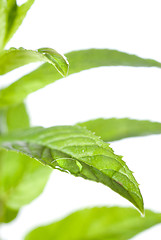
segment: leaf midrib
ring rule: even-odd
[[[75,157],[74,157],[68,153],[64,151],[62,150],[64,149],[60,149],[56,148],[58,149],[53,148],[53,146],[51,147],[48,145],[46,145],[37,141],[36,142],[32,140],[28,141],[25,140],[21,142],[23,143],[30,144],[32,143],[37,144],[37,143],[40,144],[41,147],[43,147],[47,148],[51,150],[60,151],[65,154],[68,154],[69,155],[71,159],[76,160],[79,162],[81,162],[89,167],[92,167],[90,168],[97,170],[95,171],[100,171],[102,175],[106,176],[105,177],[110,179],[116,183],[117,183],[117,181],[109,176],[108,176],[99,169],[98,169],[95,167],[91,165],[86,163],[79,159]],[[129,191],[126,187],[122,186],[124,190],[126,190],[129,195],[132,199],[133,203],[134,201],[137,207],[138,206],[136,201],[133,198],[130,193],[131,193],[135,194],[138,198],[142,200],[138,194],[132,191]],[[119,172],[122,175],[127,178],[129,182],[131,182],[137,189],[137,185],[133,182],[124,174]],[[41,159],[35,158],[37,157],[32,157],[32,153],[30,156],[30,157],[35,159],[39,161]],[[49,163],[47,160],[47,164],[51,167],[53,168],[50,161]],[[111,170],[115,173],[117,173],[117,171],[114,171],[112,168]],[[92,170],[92,172],[95,176],[98,179],[94,172]],[[79,174],[85,178],[83,174]],[[11,141],[14,143],[16,143],[16,141]],[[121,166],[121,163],[116,159],[120,164]],[[20,143],[21,141],[17,141]],[[56,159],[56,161],[58,160],[60,159]],[[125,168],[124,166],[121,167]],[[45,161],[43,160],[42,160],[43,162]],[[98,182],[100,182],[99,179]],[[109,170],[110,170],[110,169],[106,169]],[[78,146],[77,144],[76,146]],[[86,146],[88,146],[87,144]],[[91,146],[90,144],[89,146]],[[14,151],[13,149],[12,151]],[[25,152],[24,154],[26,154]]]

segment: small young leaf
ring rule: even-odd
[[[70,52],[65,55],[69,61],[70,65],[69,71],[69,75],[75,73],[92,68],[104,66],[122,66],[145,67],[156,67],[161,68],[161,63],[154,60],[149,59],[145,59],[132,55],[114,50],[104,49],[89,49],[85,50]],[[4,107],[10,105],[21,102],[31,93],[40,89],[51,83],[52,83],[61,78],[60,74],[49,64],[45,63],[36,70],[23,77],[5,89],[0,92],[0,107]]]
[[[111,118],[112,119],[108,119],[98,118],[100,119],[96,119],[85,122],[79,123],[77,125],[84,127],[93,132],[98,136],[100,136],[103,141],[105,141],[109,142],[119,140],[125,138],[131,137],[144,136],[154,134],[160,134],[161,132],[161,123],[157,122],[153,122],[145,120],[137,120],[125,118],[121,119]]]
[[[0,52],[3,48],[3,44],[6,32],[6,24],[7,12],[6,8],[7,4],[5,0],[0,0]]]
[[[40,127],[38,128],[32,128],[27,130],[14,132],[13,134],[2,136],[0,140],[0,147],[13,151],[21,152],[46,164],[54,168],[65,172],[69,172],[75,176],[79,176],[90,180],[102,183],[121,195],[132,203],[143,213],[144,211],[143,200],[137,183],[132,173],[120,156],[115,155],[113,151],[109,146],[109,144],[105,143],[86,129],[78,126],[58,126],[46,129]]]
[[[25,65],[31,63],[39,61],[45,62],[49,62],[50,64],[54,65],[57,70],[64,76],[66,76],[68,71],[68,63],[65,57],[59,54],[59,53],[52,49],[48,48],[38,49],[37,51],[22,49],[24,48],[14,49],[16,48],[12,48],[8,50],[4,50],[4,51],[0,53],[0,75],[2,75],[17,68]]]
[[[146,215],[144,218],[139,215],[137,211],[131,208],[111,207],[103,207],[99,208],[95,207],[95,208],[81,210],[76,212],[57,222],[55,222],[49,225],[40,227],[32,231],[26,236],[25,240],[33,240],[37,239],[42,240],[52,240],[50,239],[59,240],[120,240],[126,240],[130,239],[143,231],[156,225],[157,224],[161,223],[161,214],[157,213],[147,210],[145,211]]]
[[[14,219],[16,216],[20,207],[31,202],[35,198],[42,192],[52,170],[43,166],[39,163],[27,156],[25,156],[19,153],[11,152],[1,149],[0,152],[0,222],[8,222]],[[23,129],[29,127],[29,119],[24,104],[20,104],[9,109],[1,110],[0,115],[0,126],[3,131],[0,133],[11,132],[17,129]],[[43,178],[41,177],[43,174]]]
[[[7,12],[6,26],[5,37],[3,43],[3,48],[9,40],[10,40],[21,24],[25,17],[28,11],[34,2],[34,0],[26,0],[26,2],[20,6],[17,5],[16,0],[7,0],[6,10]]]

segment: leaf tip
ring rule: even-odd
[[[41,48],[37,50],[38,52],[42,54],[47,58],[49,63],[53,65],[62,76],[65,77],[68,75],[69,67],[69,63],[66,57],[62,54],[61,54],[55,50],[51,48]]]

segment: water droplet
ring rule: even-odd
[[[8,50],[16,50],[16,48],[14,47],[12,47]]]

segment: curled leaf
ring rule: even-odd
[[[62,75],[62,76],[66,76],[68,74],[68,70],[69,64],[65,56],[59,54],[56,50],[49,48],[42,48],[37,50],[39,51],[37,52],[43,53],[46,57],[47,58],[48,58],[49,63],[53,64],[56,68]]]
[[[27,50],[23,48],[15,49],[17,48],[10,48],[12,49],[2,51],[0,54],[0,75],[2,75],[17,68],[25,65],[31,63],[40,61],[41,62],[47,62],[53,65],[61,74],[61,75],[66,76],[68,71],[68,63],[65,57],[53,49],[47,48],[39,49],[36,51],[31,50]]]

